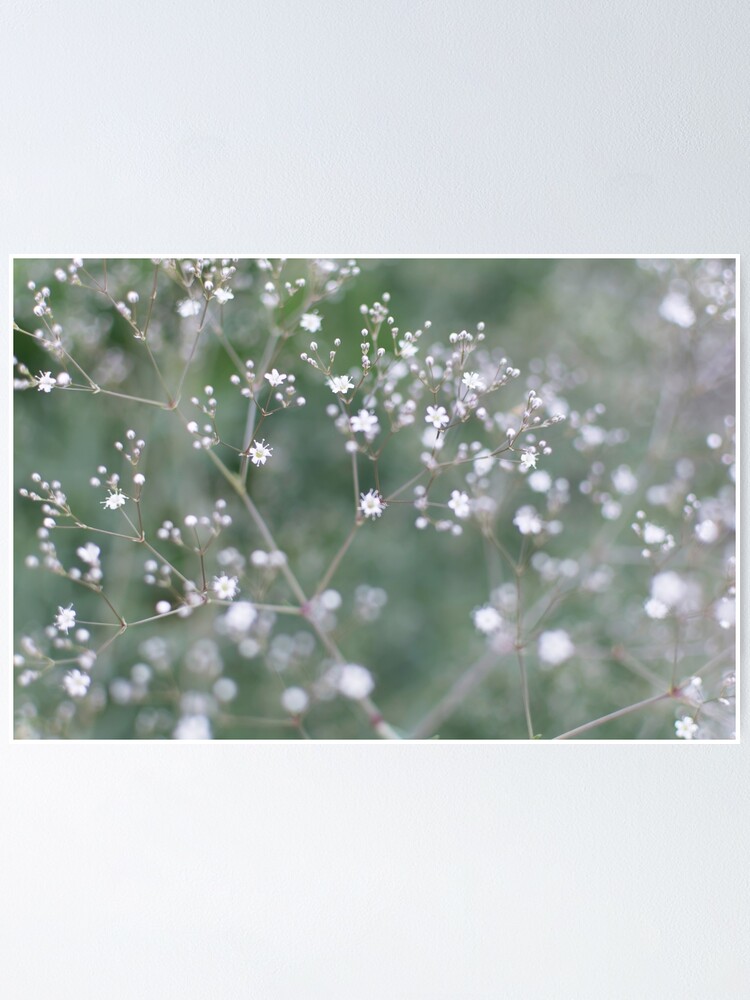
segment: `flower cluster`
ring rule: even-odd
[[[623,309],[632,285],[641,291],[632,323],[639,350],[624,352],[619,328],[608,331],[623,387],[603,381],[571,333],[594,345],[605,308],[574,311],[569,280],[553,269],[540,291],[546,298],[459,328],[446,325],[452,282],[435,282],[433,319],[400,322],[423,315],[403,287],[360,303],[359,285],[372,288],[377,264],[350,260],[195,257],[115,261],[27,262],[27,293],[17,302],[15,384],[25,416],[37,408],[62,452],[66,413],[85,400],[86,456],[114,444],[115,460],[68,470],[51,450],[20,493],[39,513],[25,566],[53,573],[59,588],[36,625],[23,628],[16,655],[17,731],[21,737],[80,735],[102,730],[111,714],[137,738],[211,739],[229,736],[418,738],[469,731],[490,737],[612,735],[699,741],[734,737],[735,684],[731,661],[736,602],[734,547],[735,418],[717,392],[733,374],[734,270],[726,261],[639,262],[620,274]],[[593,270],[576,288],[610,297],[617,283]],[[631,398],[641,379],[658,398],[636,415]],[[671,718],[642,709],[652,701],[673,706]],[[135,418],[149,427],[142,437],[128,423]],[[455,280],[446,262],[434,266]]]

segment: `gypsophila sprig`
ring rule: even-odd
[[[426,422],[432,425],[435,429],[440,430],[447,426],[450,421],[448,413],[444,406],[427,406],[425,418]]]
[[[371,489],[366,493],[360,494],[360,500],[359,509],[364,517],[373,520],[380,517],[387,506],[380,495],[377,490]]]
[[[354,384],[353,379],[349,376],[332,376],[329,380],[328,384],[332,392],[336,394],[346,394],[354,388]]]
[[[362,433],[369,442],[376,437],[380,430],[379,422],[375,414],[366,409],[361,409],[350,421],[351,430],[356,433]]]
[[[68,633],[70,629],[75,627],[76,621],[76,613],[71,603],[67,608],[59,607],[55,622],[55,627],[60,631]]]
[[[451,494],[451,498],[448,502],[448,507],[454,512],[455,516],[461,519],[465,519],[469,517],[471,512],[470,500],[467,494],[463,491],[453,490]]]
[[[267,461],[272,455],[273,449],[266,444],[265,440],[254,441],[248,453],[251,461],[256,467],[265,465]]]
[[[300,320],[300,325],[302,329],[309,333],[316,334],[322,329],[322,321],[320,316],[315,313],[304,313]]]
[[[37,377],[37,389],[44,393],[50,393],[52,389],[57,385],[57,379],[52,375],[50,371],[44,372],[40,371]]]
[[[106,498],[100,502],[107,510],[116,510],[122,507],[129,498],[117,486],[113,489],[108,491],[108,494]]]
[[[503,625],[503,619],[497,609],[489,605],[486,605],[481,607],[474,609],[472,613],[472,618],[474,625],[477,630],[485,635],[491,635],[499,630]]]
[[[562,261],[368,259],[365,275],[355,259],[202,256],[16,261],[13,378],[18,400],[19,469],[17,643],[13,661],[17,738],[272,739],[446,738],[673,739],[681,743],[736,738],[736,420],[732,399],[736,314],[735,261],[716,258]],[[50,574],[52,612],[41,607],[39,572]],[[485,319],[465,316],[480,302]]]
[[[470,390],[483,391],[487,387],[483,378],[478,372],[465,372],[462,377],[462,382],[464,386]]]
[[[213,584],[213,591],[218,599],[231,601],[239,592],[238,580],[237,577],[230,577],[225,574],[220,575],[222,576],[214,577]]]
[[[275,368],[270,372],[265,373],[264,377],[273,388],[284,383],[289,376],[281,373]]]
[[[677,738],[689,741],[694,739],[699,730],[698,726],[690,716],[684,716],[675,722],[675,734]]]
[[[64,675],[63,684],[65,690],[68,695],[74,698],[83,698],[88,692],[91,682],[90,676],[75,668]]]

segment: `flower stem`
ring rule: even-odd
[[[661,694],[630,705],[599,718],[584,724],[574,729],[555,737],[556,740],[569,739],[611,721],[653,704],[675,696],[675,692],[671,690]]]

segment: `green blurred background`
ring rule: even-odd
[[[654,685],[621,660],[620,649],[669,684],[675,640],[671,623],[650,621],[642,612],[652,573],[629,526],[636,507],[683,539],[682,501],[655,510],[646,500],[647,487],[673,482],[680,459],[690,460],[682,496],[715,497],[728,488],[727,465],[705,442],[734,412],[732,317],[713,312],[709,278],[729,285],[732,264],[695,261],[434,259],[360,260],[361,273],[318,309],[323,318],[320,345],[343,339],[337,372],[358,361],[362,304],[391,293],[390,309],[402,332],[433,322],[426,344],[484,321],[488,344],[499,346],[522,375],[502,392],[507,411],[523,401],[527,376],[556,384],[574,414],[605,404],[596,421],[606,432],[623,431],[597,449],[576,449],[575,418],[546,432],[554,453],[540,465],[570,483],[571,500],[560,516],[566,529],[543,547],[552,557],[580,560],[598,539],[597,565],[611,566],[613,581],[602,593],[575,591],[548,614],[543,628],[566,628],[576,645],[576,656],[558,668],[542,669],[531,637],[527,654],[534,730],[547,738],[654,693]],[[374,697],[389,722],[407,735],[483,652],[485,642],[471,624],[470,609],[487,602],[490,590],[511,579],[500,561],[486,559],[483,541],[469,523],[461,537],[414,529],[415,510],[404,503],[361,530],[332,584],[343,596],[335,638],[351,661],[368,665],[377,681]],[[55,671],[16,695],[25,734],[87,738],[169,737],[179,715],[175,691],[211,690],[185,666],[190,647],[209,636],[218,641],[223,675],[236,681],[239,694],[213,720],[216,738],[299,738],[294,729],[250,721],[284,719],[278,698],[286,685],[308,685],[321,669],[321,650],[279,674],[262,654],[248,660],[212,631],[213,609],[128,630],[94,667],[95,708],[65,708]],[[103,526],[108,522],[88,481],[99,464],[122,469],[113,445],[130,426],[146,439],[144,515],[148,526],[210,512],[217,497],[225,497],[235,524],[221,541],[248,556],[261,540],[206,455],[196,453],[172,413],[91,393],[16,393],[15,470],[17,486],[28,485],[32,471],[60,481],[74,508]],[[294,373],[307,406],[277,414],[263,428],[274,449],[273,461],[250,476],[251,492],[304,586],[311,591],[349,528],[352,477],[341,439],[325,414],[331,391],[298,358],[311,339],[301,331],[288,341],[277,367]],[[26,331],[39,328],[27,282],[50,286],[53,311],[73,354],[104,386],[155,399],[160,389],[127,322],[105,297],[52,277],[68,260],[15,261],[15,319]],[[45,572],[24,567],[41,518],[35,505],[18,498],[15,513],[15,612],[17,635],[40,636],[59,606],[74,600],[80,617],[101,620],[100,601]],[[499,661],[435,732],[442,738],[491,739],[525,738],[517,659],[510,654]],[[578,489],[598,462],[595,478],[604,481],[622,463],[636,470],[644,463],[664,379],[671,372],[680,389],[674,424],[634,496],[622,498],[624,510],[617,522],[604,522],[598,507]],[[232,301],[222,309],[225,333],[241,356],[259,360],[269,330],[268,311],[258,299],[266,276],[253,261],[240,261]],[[184,397],[214,385],[222,436],[240,441],[248,405],[228,383],[233,368],[216,336],[206,339],[188,378]],[[150,615],[160,594],[142,582],[144,554],[138,546],[98,536],[109,590],[131,619]],[[170,385],[178,379],[183,331],[174,306],[185,293],[162,276],[149,338]],[[706,607],[722,593],[732,537],[726,532],[716,546],[679,545],[670,566],[687,567],[703,587]],[[156,675],[147,697],[118,704],[110,685],[147,659],[141,644],[152,634],[169,643],[170,671]],[[305,724],[313,738],[371,738],[369,726],[351,704],[340,699],[314,705]],[[592,731],[592,738],[660,739],[674,736],[675,705],[667,702]],[[498,473],[492,485],[502,502],[495,531],[514,554],[522,541],[511,522],[518,505],[543,502],[521,476]],[[683,642],[679,675],[688,676],[730,640],[705,613]],[[154,265],[148,260],[109,260],[108,284],[117,300],[137,289],[141,318],[151,289]],[[396,438],[381,465],[385,493],[415,471],[422,426]],[[389,600],[377,622],[352,621],[355,588],[362,584],[385,589]],[[689,297],[699,318],[689,330],[660,317],[660,304],[675,287]],[[58,368],[28,337],[16,334],[16,355],[34,372]],[[542,602],[552,586],[531,569],[524,576],[524,603]],[[87,538],[71,530],[54,536],[64,564]],[[307,261],[288,261],[283,277],[290,280],[307,273]],[[305,624],[279,617],[273,633],[304,631]],[[439,486],[444,497],[461,483],[452,473]],[[267,598],[284,600],[288,592],[279,581]],[[86,261],[86,269],[101,279],[102,261]]]

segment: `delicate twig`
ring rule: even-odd
[[[449,691],[416,725],[413,729],[411,735],[413,739],[421,739],[428,738],[436,733],[440,726],[454,713],[473,690],[480,685],[491,672],[498,660],[497,654],[486,652],[483,656],[459,676]]]
[[[562,734],[553,739],[560,740],[569,739],[595,728],[608,722],[624,716],[648,706],[652,705],[664,700],[675,697],[675,692],[671,690],[661,694],[630,705],[599,718],[586,723],[576,728]]]
[[[356,520],[344,541],[335,555],[317,586],[314,595],[316,597],[324,591],[331,581],[340,563],[350,546],[356,535],[358,529],[362,523]]]

